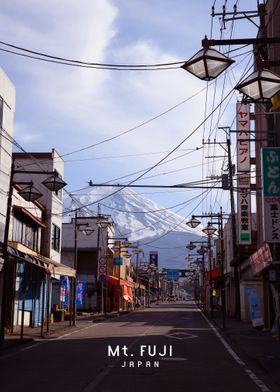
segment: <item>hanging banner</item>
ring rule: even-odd
[[[264,240],[271,243],[280,243],[280,147],[264,147],[262,150],[262,176],[263,198],[263,214]]]
[[[60,279],[60,300],[62,308],[64,306],[66,306],[67,308],[69,301],[70,284],[68,276],[61,276]]]
[[[244,174],[237,174],[237,186],[238,190],[237,195],[237,219],[238,223],[237,227],[238,231],[238,244],[242,245],[246,245],[251,244],[251,206],[250,183],[250,173]]]
[[[250,136],[250,111],[249,104],[245,104],[237,103],[236,108],[236,116],[237,138],[237,172],[250,172],[250,140],[249,142]]]
[[[83,297],[86,287],[86,282],[82,281],[78,281],[77,283],[76,290],[76,305],[78,306],[82,306],[83,304]]]

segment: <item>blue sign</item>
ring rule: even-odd
[[[61,276],[60,279],[60,298],[61,306],[64,307],[64,306],[67,307],[69,303],[70,284],[68,276]]]
[[[245,290],[249,303],[250,307],[251,315],[252,326],[256,327],[264,324],[262,310],[261,304],[260,297],[257,290],[257,286],[255,285],[250,286],[252,287],[246,287]]]
[[[117,265],[123,265],[123,258],[121,257],[114,257],[114,263],[115,267]]]
[[[180,271],[178,270],[174,270],[168,269],[167,272],[167,280],[178,280],[180,277]]]
[[[107,279],[106,275],[101,275],[99,276],[99,280],[101,283],[105,283]]]
[[[83,295],[85,291],[86,286],[86,282],[82,281],[78,281],[77,283],[76,290],[76,304],[77,306],[81,306],[83,303]]]

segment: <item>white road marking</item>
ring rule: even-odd
[[[165,336],[169,337],[170,338],[178,339],[179,340],[183,340],[196,338],[199,336],[191,334],[182,332],[173,332],[175,333],[166,334]]]
[[[246,364],[240,358],[225,340],[218,331],[215,327],[202,312],[199,308],[199,311],[217,337],[221,342],[224,346],[228,352],[239,365],[242,366],[244,371],[252,380],[259,388],[262,392],[271,392],[271,391],[264,383],[264,382],[259,379],[254,372],[247,368]]]

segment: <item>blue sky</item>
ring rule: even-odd
[[[109,71],[81,69],[41,62],[0,52],[0,65],[15,85],[17,94],[14,137],[27,151],[48,151],[53,148],[63,155],[119,134],[165,111],[203,89],[199,95],[151,123],[112,141],[76,154],[65,156],[65,176],[69,191],[85,187],[90,179],[97,183],[106,182],[152,166],[184,139],[221,100],[240,76],[249,59],[241,56],[236,60],[242,64],[234,68],[227,79],[223,79],[207,88],[205,82],[200,81],[181,69],[165,71],[137,72]],[[203,36],[211,31],[211,7],[214,1],[206,0],[189,1],[181,0],[47,0],[2,0],[0,18],[0,40],[15,45],[57,56],[95,62],[129,64],[138,63],[151,64],[186,60],[200,49]],[[202,137],[215,136],[225,138],[221,132],[216,134],[217,117],[214,116],[189,139],[170,159],[187,152],[188,155],[156,168],[142,182],[148,184],[176,184],[197,180],[210,175],[221,175],[221,159],[209,162],[205,157],[210,151],[194,151],[196,147],[202,147]],[[159,194],[146,189],[141,191],[151,198],[167,207],[194,196],[194,191]],[[224,38],[256,35],[255,28],[247,21],[236,22],[232,31],[229,23],[223,33]],[[233,122],[235,103],[239,95],[235,95],[225,110],[221,110],[219,125],[227,126]],[[207,202],[203,202],[201,208],[214,208],[220,196],[226,210],[228,195],[212,193]],[[240,0],[237,7],[241,10],[255,10],[256,0]],[[220,38],[220,26],[218,16],[213,21],[213,38]],[[225,1],[216,2],[216,11],[220,12]],[[235,1],[227,1],[227,10],[231,11]],[[133,175],[122,181],[132,180],[137,175]]]

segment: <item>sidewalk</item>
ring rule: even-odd
[[[16,346],[36,341],[47,339],[54,339],[60,336],[73,331],[78,330],[88,325],[106,320],[111,318],[118,317],[124,314],[127,314],[127,312],[111,312],[104,315],[99,313],[78,315],[77,318],[77,322],[75,326],[72,325],[70,326],[69,320],[66,321],[50,323],[48,333],[46,330],[46,324],[44,327],[44,333],[42,338],[41,333],[41,327],[24,327],[23,340],[20,339],[20,327],[15,327],[12,335],[5,334],[5,341],[3,347],[0,348],[0,354],[2,350],[16,347]]]
[[[277,337],[273,337],[270,331],[257,329],[253,327],[251,323],[246,323],[240,320],[234,318],[226,317],[226,329],[222,330],[222,315],[218,312],[214,312],[214,317],[212,318],[207,314],[208,318],[213,325],[218,328],[220,332],[230,344],[246,357],[269,376],[279,388],[280,392],[280,342]]]

